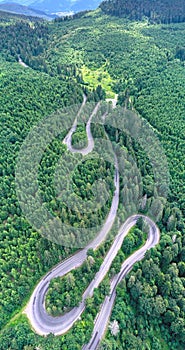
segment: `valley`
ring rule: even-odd
[[[0,185],[1,197],[0,224],[1,289],[0,296],[0,350],[52,349],[73,350],[82,349],[86,343],[92,346],[98,339],[99,349],[120,349],[183,350],[185,345],[185,325],[184,302],[185,280],[185,233],[184,138],[185,72],[184,68],[185,36],[185,23],[161,22],[154,23],[145,17],[140,20],[114,16],[98,7],[98,10],[82,13],[70,18],[47,21],[0,13],[0,122],[1,144]],[[41,287],[46,278],[48,295],[43,291],[49,319],[65,316],[65,310],[78,310],[85,287],[92,283],[95,287],[94,294],[88,296],[83,313],[67,333],[62,334],[49,329],[45,338],[39,335],[31,325],[24,311],[30,299],[33,307],[35,297],[36,307],[44,312],[40,298],[35,289],[39,282]],[[36,139],[32,152],[26,153],[23,187],[25,196],[18,192],[16,182],[17,160],[25,141],[32,131],[45,120],[49,122],[63,110],[71,111],[64,122],[66,129],[51,137],[49,131]],[[119,176],[115,179],[115,164],[110,162],[109,148],[102,148],[101,159],[95,157],[82,161],[71,177],[73,194],[62,187],[76,159],[82,160],[81,145],[88,145],[89,130],[96,146],[97,138],[105,142],[109,139],[118,158]],[[50,221],[34,226],[27,216],[26,207],[34,211],[34,202],[37,182],[43,206],[53,217],[61,219],[66,244],[59,244],[59,238],[51,239]],[[119,200],[114,211],[114,219],[109,232],[109,239],[103,240],[94,252],[90,245],[87,257],[84,249],[88,242],[82,240],[81,228],[90,232],[90,239],[95,238],[99,227],[103,226],[112,208],[119,180],[119,191],[116,195]],[[151,240],[141,261],[132,260],[148,240],[140,220],[129,232],[125,223],[133,215],[150,218],[155,222],[153,235],[160,230],[160,242]],[[100,284],[96,285],[96,275],[114,245],[123,224],[128,234],[115,252],[114,257]],[[44,151],[38,167],[37,181],[33,180],[32,168],[27,160],[36,158],[30,156],[37,150],[38,140],[42,141]],[[78,108],[84,101],[87,105],[80,119],[80,125],[70,133]],[[110,313],[105,333],[99,339],[96,331]],[[93,186],[100,178],[104,184],[96,197]],[[101,105],[100,111],[88,121],[92,106]],[[73,261],[74,270],[59,270],[69,261]],[[115,276],[124,277],[112,293]],[[89,208],[98,207],[97,211],[84,211],[84,203],[90,203]],[[116,321],[120,330],[115,336],[111,326]],[[67,134],[72,136],[73,146],[69,148],[71,141],[63,142]],[[55,275],[49,275],[54,266],[60,266]],[[101,206],[99,199],[105,195],[107,202]],[[78,267],[74,257],[80,254]],[[41,213],[38,209],[34,217],[38,218]],[[112,304],[106,304],[112,294]],[[117,103],[112,110],[111,100]],[[78,153],[70,152],[78,146]],[[88,150],[93,150],[93,141]],[[131,264],[127,270],[128,258]],[[94,323],[98,313],[100,318]]]

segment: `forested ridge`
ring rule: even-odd
[[[82,102],[84,90],[91,100],[105,99],[105,90],[108,97],[118,93],[118,104],[138,111],[152,126],[166,153],[170,175],[170,187],[166,204],[158,224],[161,230],[161,240],[159,245],[146,254],[145,259],[136,265],[119,287],[111,321],[118,320],[119,332],[115,337],[109,327],[100,349],[118,349],[185,350],[185,260],[184,219],[185,197],[184,176],[185,172],[184,153],[185,144],[184,139],[185,71],[184,63],[185,41],[185,28],[183,23],[171,24],[148,24],[145,20],[139,23],[105,15],[99,10],[69,20],[44,23],[23,20],[15,16],[1,18],[0,27],[1,38],[0,79],[1,164],[0,169],[0,189],[2,194],[0,216],[1,282],[0,309],[0,349],[43,349],[68,350],[81,349],[83,344],[90,339],[94,318],[104,297],[109,291],[109,279],[118,271],[125,257],[133,252],[136,246],[141,244],[145,236],[141,237],[141,227],[129,234],[109,273],[93,297],[87,300],[87,309],[71,331],[60,337],[50,336],[43,338],[33,333],[25,315],[20,314],[38,280],[55,264],[72,254],[75,250],[54,244],[43,238],[31,227],[22,213],[16,196],[15,185],[15,169],[16,159],[22,143],[33,125],[59,108]],[[104,244],[95,254],[91,250],[84,266],[70,275],[60,279],[52,281],[47,299],[48,312],[56,314],[62,313],[79,301],[84,288],[79,278],[80,272],[84,273],[83,284],[87,283],[89,276],[94,276],[111,242]],[[79,213],[68,212],[63,204],[54,198],[52,179],[58,158],[66,151],[61,142],[64,135],[60,135],[44,152],[39,171],[39,184],[43,200],[53,213],[59,213],[62,220],[68,223],[83,223],[88,227],[91,219],[97,222],[104,220],[108,210],[108,206],[101,211],[99,217],[81,217]],[[110,139],[129,151],[136,161],[142,177],[143,191],[147,205],[141,211],[145,214],[147,208],[154,199],[154,180],[151,166],[145,153],[139,145],[122,132],[107,126],[106,131]],[[113,169],[104,162],[99,163],[95,161],[85,164],[75,172],[74,191],[84,200],[90,197],[92,184],[101,174],[108,183],[113,194]],[[125,184],[124,172],[120,180],[121,188],[120,195],[121,211],[125,205],[131,214],[133,209],[128,206],[135,196],[135,189],[129,181]],[[80,145],[86,142],[85,128],[81,125],[73,137],[73,143]],[[93,124],[93,135],[104,137],[104,129]],[[18,62],[18,54],[31,67],[24,69]],[[112,231],[112,238],[117,233],[117,225]],[[127,177],[134,175],[126,168]],[[78,281],[76,290],[74,283],[75,277]],[[69,284],[74,285],[69,294]],[[125,215],[119,217],[124,221]],[[90,177],[88,182],[85,173]]]
[[[20,21],[24,22],[28,22],[28,20],[35,22],[41,22],[43,21],[42,18],[39,17],[27,16],[20,14],[16,14],[3,11],[0,10],[0,22],[3,23],[7,24],[8,23],[14,23]]]
[[[100,8],[106,13],[111,15],[123,17],[127,17],[133,20],[141,20],[145,16],[150,19],[151,22],[156,23],[177,23],[185,21],[185,0],[175,0],[177,1],[169,0],[127,0],[105,0],[100,4]]]

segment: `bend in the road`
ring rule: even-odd
[[[146,251],[156,245],[159,240],[159,231],[156,225],[150,218],[140,215],[135,215],[129,218],[121,227],[97,274],[84,293],[82,297],[82,302],[76,307],[65,315],[60,317],[52,317],[46,313],[44,301],[51,279],[59,276],[63,276],[72,270],[81,266],[87,256],[87,251],[89,248],[96,249],[105,239],[113,224],[116,217],[119,201],[119,177],[118,162],[115,155],[115,176],[114,178],[115,190],[109,214],[102,228],[95,239],[83,249],[61,263],[54,268],[44,276],[37,286],[33,293],[26,311],[28,317],[33,327],[38,334],[45,335],[51,333],[58,335],[66,333],[80,317],[85,308],[85,301],[88,296],[92,296],[94,290],[100,283],[108,272],[113,261],[121,247],[125,236],[136,223],[139,217],[143,217],[147,222],[150,228],[147,241],[144,246],[137,251],[123,263],[120,273],[115,276],[111,282],[111,291],[110,296],[107,296],[96,319],[92,337],[88,345],[85,345],[83,349],[96,349],[105,332],[116,296],[116,287],[132,268],[136,261],[143,259]],[[94,147],[94,141],[91,132],[91,123],[93,116],[97,113],[99,106],[98,102],[87,123],[86,128],[88,143],[88,147],[82,150],[75,150],[71,144],[72,134],[76,131],[78,114],[71,129],[63,141],[66,145],[69,151],[85,155],[91,152]],[[86,103],[86,98],[84,94],[83,102],[79,114]]]

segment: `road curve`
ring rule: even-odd
[[[95,350],[98,346],[104,335],[107,328],[112,309],[115,301],[116,295],[116,288],[119,284],[125,277],[130,271],[135,263],[143,259],[145,255],[146,251],[150,249],[159,243],[160,236],[160,232],[158,228],[154,222],[149,218],[145,216],[140,215],[136,215],[131,217],[122,225],[116,238],[115,237],[114,245],[116,240],[122,242],[124,238],[128,233],[132,227],[136,224],[138,219],[142,217],[144,221],[148,224],[149,228],[148,237],[146,242],[144,246],[142,247],[128,258],[124,262],[119,273],[115,276],[111,282],[110,291],[110,295],[106,297],[101,307],[99,314],[97,315],[91,339],[88,344],[83,347],[83,350]]]
[[[116,287],[132,268],[136,261],[143,259],[146,251],[156,245],[159,241],[160,235],[159,230],[155,224],[150,218],[140,215],[135,215],[129,218],[121,227],[97,274],[84,293],[80,304],[64,315],[59,317],[53,317],[48,314],[45,309],[45,297],[51,280],[56,277],[63,276],[72,270],[82,265],[87,256],[87,252],[89,248],[96,249],[105,239],[113,224],[116,217],[119,201],[119,175],[117,159],[115,155],[115,174],[114,178],[115,190],[109,214],[102,228],[94,240],[83,249],[59,264],[46,274],[41,280],[35,289],[25,311],[29,319],[34,330],[41,335],[45,335],[52,333],[56,335],[60,335],[66,333],[80,317],[85,308],[85,302],[86,298],[93,295],[93,292],[98,286],[108,272],[113,261],[121,247],[124,239],[130,230],[136,223],[139,217],[143,217],[150,227],[149,231],[148,238],[144,246],[127,259],[123,264],[120,273],[115,276],[111,283],[111,295],[106,297],[96,320],[92,337],[88,345],[84,345],[83,349],[96,349],[105,332],[116,296]],[[86,126],[88,142],[87,148],[80,150],[76,150],[72,147],[71,142],[72,135],[77,126],[77,117],[75,120],[71,130],[63,141],[71,152],[77,152],[85,155],[91,152],[94,147],[94,141],[91,132],[91,121],[93,117],[97,112],[99,107],[99,102],[92,113]],[[84,98],[80,112],[86,102],[86,96]]]
[[[25,311],[29,319],[34,330],[41,335],[46,335],[50,333],[58,334],[62,334],[71,328],[75,321],[79,318],[85,307],[85,296],[81,304],[63,316],[54,318],[46,313],[44,302],[46,293],[49,287],[50,281],[54,278],[63,276],[72,270],[82,265],[82,263],[86,260],[88,248],[96,249],[105,239],[113,224],[116,217],[119,201],[119,176],[117,159],[115,156],[115,172],[114,181],[115,189],[111,206],[109,213],[101,229],[94,240],[87,245],[83,250],[81,250],[74,255],[59,264],[44,276],[37,286],[33,293]],[[76,130],[77,122],[77,117],[71,129],[63,141],[70,151],[78,153],[81,152],[84,156],[92,151],[92,136],[90,128],[90,123],[95,113],[97,113],[99,106],[99,102],[95,108],[90,117],[86,127],[88,142],[87,150],[76,150],[72,148],[71,141],[72,133]],[[84,96],[83,102],[79,114],[86,102],[86,97]],[[94,288],[90,285],[90,289]],[[93,142],[93,148],[94,146],[94,140]]]

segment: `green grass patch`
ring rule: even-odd
[[[93,89],[97,88],[98,85],[101,85],[102,87],[106,92],[106,97],[109,98],[114,98],[115,96],[115,94],[112,87],[114,81],[113,80],[108,72],[104,70],[104,67],[103,67],[96,69],[90,69],[84,65],[83,64],[82,71],[83,79],[85,83],[87,83],[89,88]]]

